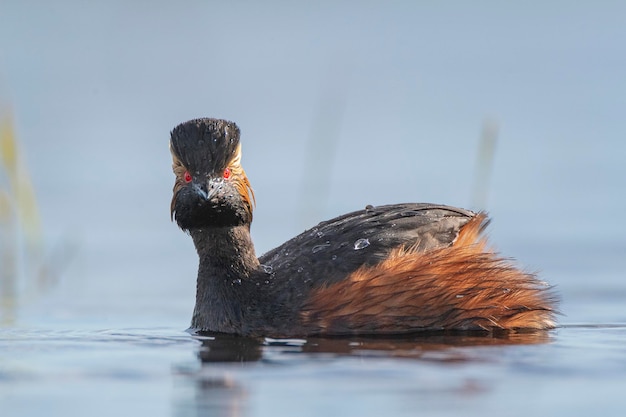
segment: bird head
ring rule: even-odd
[[[171,216],[183,230],[199,229],[209,227],[233,226],[251,223],[254,201],[254,195],[247,177],[241,165],[240,131],[235,123],[219,119],[203,118],[189,121],[176,126],[171,132],[170,149],[173,160],[172,168],[176,178],[173,190],[173,197],[171,203]]]

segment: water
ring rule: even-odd
[[[151,6],[112,0],[98,5],[5,3],[0,6],[0,112],[12,115],[26,166],[36,192],[42,227],[39,257],[45,268],[41,276],[28,250],[16,254],[23,268],[12,303],[3,304],[0,319],[0,412],[1,417],[53,415],[255,416],[506,415],[621,416],[626,408],[626,279],[626,229],[621,220],[626,210],[624,96],[626,65],[625,5],[554,3],[536,5],[397,2],[392,4],[313,3],[296,7],[278,3],[217,5],[200,2]],[[169,131],[179,122],[200,116],[227,117],[242,127],[243,164],[254,188],[257,204],[252,232],[259,254],[325,219],[372,204],[427,201],[462,206],[471,204],[481,126],[499,126],[484,208],[492,215],[491,241],[502,251],[555,286],[562,299],[559,329],[545,333],[498,338],[318,339],[281,341],[194,337],[185,332],[194,304],[197,259],[191,240],[168,221],[173,177],[167,143]]]
[[[316,416],[328,412],[351,415],[474,415],[517,415],[538,414],[550,409],[554,415],[586,415],[600,411],[605,415],[622,415],[626,401],[621,394],[626,387],[626,326],[586,325],[564,327],[552,332],[512,335],[501,339],[472,336],[432,336],[428,337],[285,340],[260,340],[223,336],[193,337],[177,329],[165,328],[78,331],[7,329],[0,331],[0,347],[4,358],[0,366],[1,402],[4,415],[99,415],[126,414],[190,416],[199,415],[231,416],[238,415],[261,416],[290,415]]]
[[[369,246],[370,244],[369,240],[366,238],[361,238],[354,242],[354,249],[356,250],[360,250],[365,248]]]
[[[312,248],[312,252],[315,253],[317,253],[329,247],[330,247],[330,245],[329,243],[325,243],[325,244],[316,245]]]

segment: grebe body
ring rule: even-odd
[[[290,337],[314,335],[397,334],[427,331],[548,329],[554,327],[555,298],[549,286],[490,249],[482,233],[488,222],[486,214],[448,206],[422,203],[397,204],[365,208],[321,223],[257,258],[250,234],[254,196],[250,183],[241,165],[240,131],[234,123],[223,119],[193,119],[172,130],[170,146],[175,177],[171,213],[177,224],[191,235],[199,257],[196,300],[191,329],[254,336]]]

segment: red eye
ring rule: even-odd
[[[185,171],[184,176],[184,180],[187,184],[188,183],[192,181],[192,177],[190,173],[187,171]]]
[[[224,171],[223,174],[224,179],[226,179],[230,178],[231,174],[231,172],[230,168],[227,167]]]

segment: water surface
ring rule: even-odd
[[[373,416],[388,413],[392,415],[514,415],[537,414],[549,410],[552,415],[588,415],[599,410],[605,415],[621,415],[626,404],[622,393],[626,387],[626,325],[565,326],[554,331],[494,337],[466,335],[445,336],[439,335],[390,338],[259,340],[220,335],[197,337],[169,328],[80,331],[8,329],[0,331],[0,381],[3,416],[40,415],[53,411],[57,415],[175,415],[258,416],[335,414]]]

